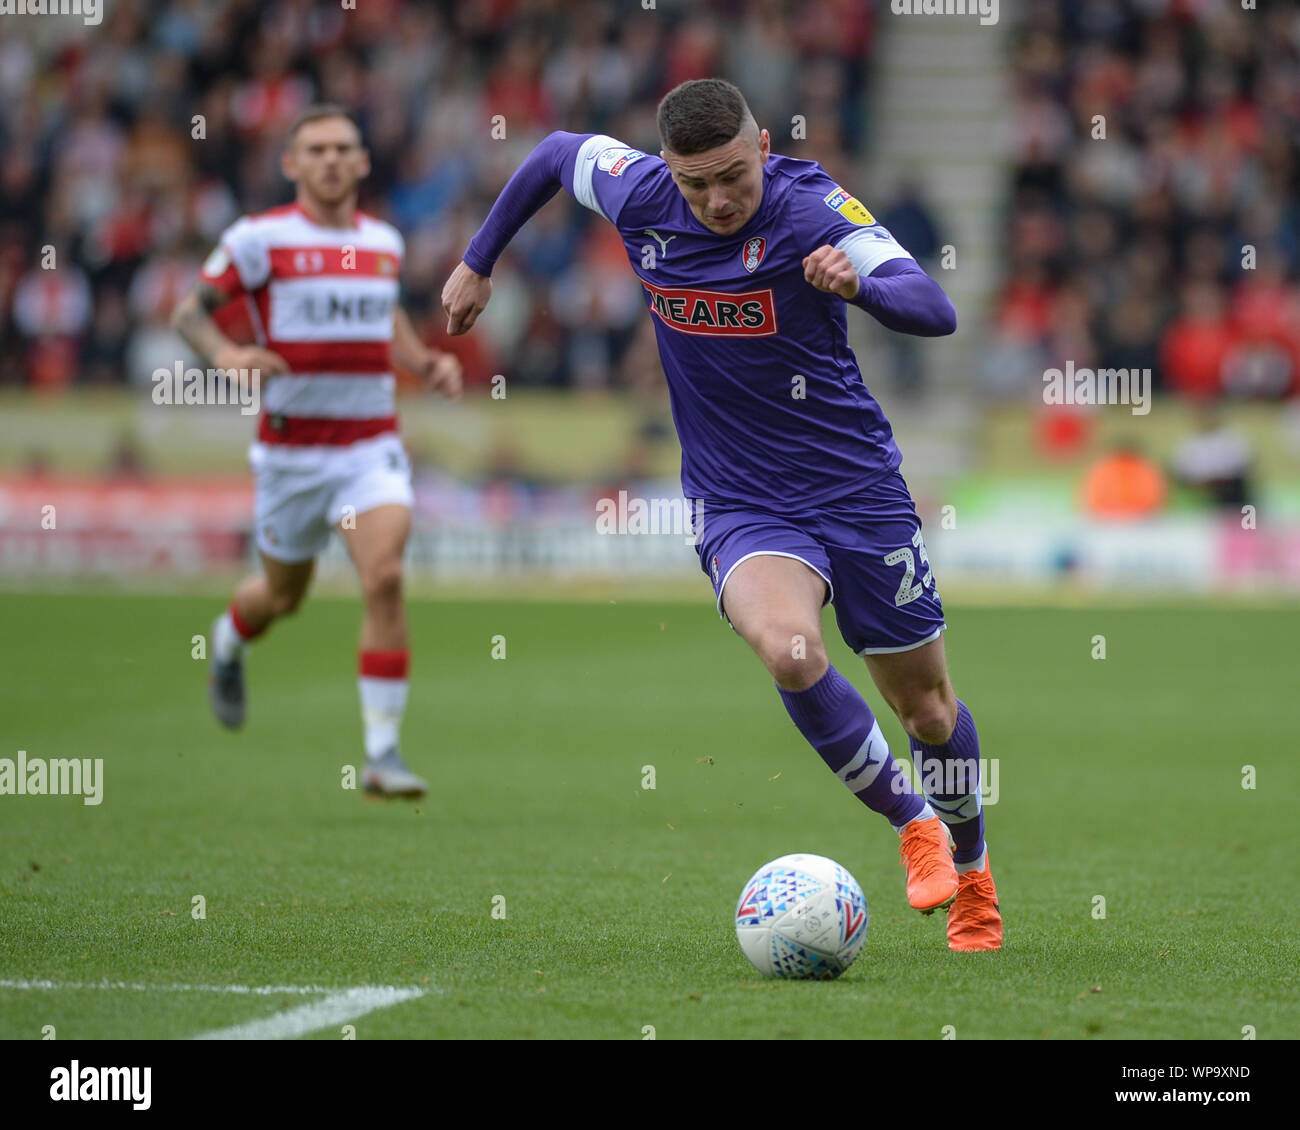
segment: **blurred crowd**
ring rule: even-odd
[[[990,389],[1021,396],[1051,366],[1151,368],[1159,390],[1211,401],[1233,397],[1283,398],[1300,392],[1300,6],[1189,0],[1040,0],[1025,7],[1014,53],[1014,106],[1005,123],[1015,165],[1003,241],[1005,280],[997,300],[985,373]]]
[[[112,0],[97,27],[73,17],[7,17],[0,45],[0,384],[53,389],[73,383],[142,383],[184,354],[167,318],[219,235],[235,218],[293,198],[278,166],[288,123],[315,100],[354,106],[373,164],[361,207],[396,223],[407,239],[407,306],[427,339],[461,353],[469,381],[487,382],[497,372],[534,384],[590,386],[629,383],[656,371],[644,331],[643,303],[615,232],[563,196],[543,209],[507,253],[494,276],[494,299],[474,335],[443,341],[436,303],[443,283],[503,184],[536,142],[553,129],[606,132],[656,152],[655,108],[662,93],[685,79],[723,73],[741,86],[778,152],[815,157],[844,180],[866,141],[865,78],[874,32],[870,0],[824,0],[807,7],[783,0],[655,0],[653,6],[560,0],[362,0],[351,7],[327,0]],[[805,120],[800,141],[789,140],[795,113]],[[494,115],[502,115],[506,137],[493,139]]]

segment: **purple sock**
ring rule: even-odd
[[[910,782],[893,757],[870,708],[851,684],[832,665],[817,683],[800,692],[777,689],[795,725],[837,776],[867,807],[885,816],[898,830],[917,817],[927,818],[934,815],[922,797],[913,792]]]
[[[979,742],[974,722],[966,705],[958,699],[957,721],[948,742],[938,745],[929,745],[909,736],[910,748],[915,768],[920,777],[926,798],[952,835],[955,847],[954,861],[960,872],[963,864],[978,864],[985,853],[984,824],[980,788]]]

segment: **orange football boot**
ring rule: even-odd
[[[906,825],[902,834],[899,850],[900,864],[907,869],[907,895],[910,905],[925,915],[950,905],[958,893],[958,878],[953,861],[947,830],[937,816],[924,820],[916,819]]]
[[[947,932],[950,950],[960,952],[1000,950],[1003,937],[1003,927],[998,904],[998,895],[991,874],[991,868],[986,849],[985,868],[981,871],[968,871],[959,875],[959,885],[956,897],[948,913]]]

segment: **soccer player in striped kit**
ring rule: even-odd
[[[408,693],[409,645],[402,591],[402,558],[411,523],[412,492],[408,460],[399,437],[396,419],[394,361],[449,397],[461,393],[461,369],[457,358],[425,348],[398,302],[404,240],[392,225],[357,211],[358,186],[370,168],[358,127],[343,107],[323,104],[303,111],[291,129],[281,169],[297,189],[294,203],[236,221],[204,264],[197,288],[177,306],[172,325],[216,369],[257,371],[264,383],[258,434],[249,454],[256,478],[255,526],[262,571],[245,579],[213,628],[209,683],[212,708],[223,725],[239,728],[245,717],[243,651],[277,619],[298,609],[308,589],[316,556],[326,547],[332,529],[338,529],[359,575],[364,607],[360,633],[359,680],[366,758],[362,779],[365,790],[383,795],[423,796],[427,784],[407,767],[400,754],[399,733]],[[213,311],[238,298],[246,299],[259,344],[242,346],[232,342],[212,319]]]
[[[720,79],[686,81],[663,97],[657,114],[662,150],[658,159],[608,136],[555,132],[541,142],[508,183],[442,292],[451,333],[467,332],[490,298],[492,265],[525,221],[561,187],[618,228],[650,309],[682,449],[682,491],[696,505],[694,529],[702,568],[714,584],[719,610],[764,663],[794,724],[851,792],[898,830],[910,904],[924,914],[948,907],[947,942],[953,951],[999,950],[1004,932],[985,845],[978,772],[979,742],[970,712],[954,695],[945,665],[943,611],[891,428],[863,379],[847,340],[846,304],[865,310],[890,330],[932,336],[955,332],[956,313],[941,289],[856,199],[817,164],[774,155],[737,87]],[[892,755],[869,705],[828,660],[821,634],[821,608],[833,603],[840,631],[907,732],[926,794],[916,794]]]

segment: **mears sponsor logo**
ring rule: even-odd
[[[764,237],[756,237],[747,241],[742,252],[742,263],[747,272],[752,273],[762,261],[766,246],[766,241]]]
[[[303,322],[313,325],[328,325],[336,323],[363,325],[391,322],[394,305],[393,296],[361,293],[324,293],[316,292],[291,299],[286,314],[291,323]]]
[[[627,166],[645,156],[643,152],[629,148],[610,148],[602,151],[597,158],[597,166],[600,170],[608,172],[612,176],[619,176]]]
[[[715,336],[766,336],[778,332],[772,289],[748,292],[729,293],[688,288],[668,288],[655,286],[642,279],[642,284],[648,292],[651,308],[666,325],[682,332]]]
[[[83,1067],[74,1058],[69,1067],[57,1067],[51,1070],[50,1100],[55,1101],[107,1101],[130,1102],[135,1110],[148,1110],[151,1105],[151,1067]]]

